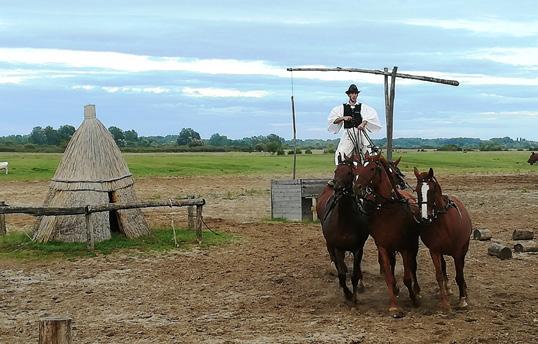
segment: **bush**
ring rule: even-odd
[[[278,155],[285,155],[285,153],[283,149],[279,149],[276,153]]]
[[[306,149],[305,152],[305,154],[312,154],[312,151],[310,149]]]

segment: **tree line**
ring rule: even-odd
[[[250,151],[267,152],[279,154],[283,154],[285,150],[293,148],[293,141],[285,139],[275,134],[247,137],[240,139],[232,139],[218,133],[211,135],[209,139],[203,139],[198,132],[191,128],[183,128],[177,135],[155,136],[139,136],[135,130],[124,130],[114,126],[107,128],[118,145],[123,151],[165,151]],[[432,149],[453,151],[462,150],[503,150],[507,149],[538,150],[538,142],[519,138],[502,137],[483,140],[476,138],[440,138],[434,139],[412,138],[394,138],[393,147],[403,149]],[[72,125],[63,125],[56,129],[50,126],[44,127],[34,127],[29,135],[13,135],[0,137],[0,151],[43,151],[62,152],[76,130]],[[329,140],[317,139],[300,140],[296,141],[299,150],[324,150],[332,153],[338,144],[338,139]],[[386,138],[374,140],[376,145],[386,147]]]

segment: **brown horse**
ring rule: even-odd
[[[532,165],[537,162],[538,162],[538,154],[536,154],[533,152],[532,152],[528,160],[528,163]]]
[[[420,173],[415,166],[414,171],[417,181],[416,190],[421,211],[422,223],[420,227],[420,238],[429,249],[436,272],[436,278],[440,287],[441,307],[446,310],[450,310],[450,305],[448,301],[448,280],[446,272],[446,263],[442,255],[448,255],[453,257],[456,271],[456,281],[458,285],[460,297],[458,307],[467,308],[467,288],[464,276],[464,263],[466,254],[468,250],[472,226],[470,217],[462,202],[456,197],[444,195],[431,167],[428,172]]]
[[[366,216],[357,201],[353,193],[353,159],[342,160],[339,155],[339,161],[334,174],[334,187],[326,186],[318,199],[316,208],[329,254],[337,269],[340,286],[342,287],[346,299],[356,302],[358,292],[364,289],[361,265],[364,245],[368,237],[368,233]],[[346,252],[353,252],[353,271],[351,277],[353,292],[349,290],[346,283],[347,267],[344,260]]]
[[[390,174],[388,162],[381,156],[369,156],[367,153],[364,165],[359,165],[354,171],[356,175],[355,186],[356,192],[364,201],[369,220],[368,222],[370,233],[374,239],[381,259],[390,299],[389,313],[394,317],[400,317],[404,315],[402,310],[398,305],[396,298],[398,291],[391,261],[396,252],[400,252],[403,258],[404,272],[404,283],[409,291],[409,295],[414,305],[418,305],[420,290],[416,276],[417,265],[416,260],[418,249],[418,232],[416,218],[418,210],[413,201],[407,198],[397,190],[396,185]]]

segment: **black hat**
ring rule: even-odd
[[[356,94],[360,93],[360,92],[355,84],[351,84],[348,89],[345,93],[349,95],[351,93],[358,93]]]

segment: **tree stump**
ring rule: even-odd
[[[533,240],[534,238],[534,232],[531,230],[517,230],[517,229],[513,231],[512,238],[514,240]]]
[[[488,254],[499,258],[502,260],[504,260],[512,258],[512,250],[508,247],[502,244],[496,243],[492,243],[490,247],[488,249]]]
[[[65,316],[54,316],[50,317],[44,317],[39,320],[39,344],[72,344],[71,328],[71,324],[72,318]]]
[[[492,235],[490,231],[486,229],[480,229],[476,228],[478,229],[474,229],[473,234],[473,239],[482,241],[489,240],[492,238]]]
[[[514,251],[519,253],[530,252],[538,252],[538,243],[537,243],[533,241],[526,241],[528,242],[523,242],[515,244],[514,247]]]

